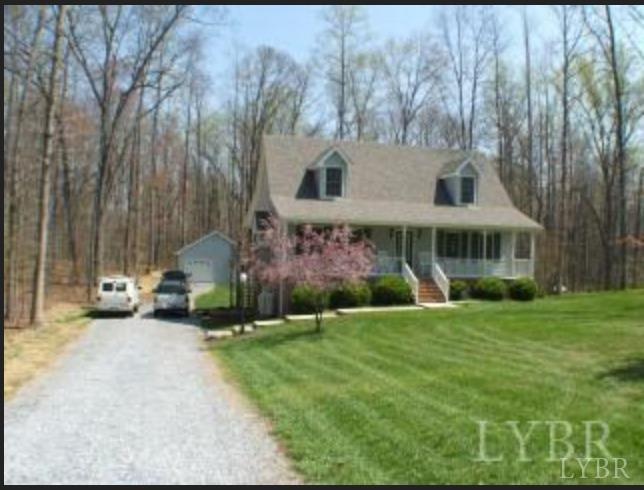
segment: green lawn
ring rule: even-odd
[[[217,285],[216,287],[207,292],[200,295],[195,298],[195,309],[212,309],[220,307],[228,307],[230,302],[229,295],[229,288],[224,285]]]
[[[313,333],[313,324],[308,322],[267,328],[251,335],[218,344],[212,352],[223,361],[226,370],[273,423],[274,430],[304,478],[311,482],[336,483],[547,483],[644,482],[644,290],[622,293],[588,294],[545,299],[525,304],[512,302],[472,304],[455,310],[367,314],[328,320],[321,335]],[[626,458],[629,480],[594,479],[594,462],[586,469],[590,479],[580,480],[580,468],[568,462],[565,472],[575,480],[561,480],[561,462],[548,461],[549,441],[545,424],[536,425],[526,446],[527,463],[519,460],[517,440],[504,421],[518,421],[521,432],[527,431],[529,421],[556,421],[571,423],[575,456],[584,457],[584,420],[599,420],[609,425],[610,433],[605,445],[613,457]],[[491,428],[486,440],[488,456],[505,456],[502,462],[478,462],[479,446],[478,420],[487,420]],[[556,445],[558,456],[565,448]],[[561,434],[566,427],[554,426]],[[594,457],[604,456],[595,449]]]

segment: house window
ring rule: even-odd
[[[529,233],[519,233],[516,235],[515,250],[515,259],[531,259],[531,237]]]
[[[478,260],[483,259],[484,255],[483,250],[484,241],[482,232],[471,232],[465,231],[455,232],[439,230],[437,234],[437,256],[442,258],[465,259],[474,259]],[[487,234],[485,242],[486,248],[485,255],[487,259],[496,260],[500,260],[501,256],[501,233],[496,232]]]
[[[446,233],[446,257],[451,258],[459,258],[459,241],[460,233]]]
[[[474,177],[461,177],[461,204],[473,204],[475,200],[475,181]]]
[[[500,260],[501,256],[501,234],[497,232],[498,233],[493,233],[487,234],[486,239],[486,258],[494,260]]]
[[[440,230],[438,230],[436,235],[437,255],[440,257],[445,257],[445,235],[444,231]]]
[[[481,232],[471,232],[471,258],[476,259],[481,259],[483,256],[483,236]]]
[[[327,197],[342,197],[342,169],[334,167],[332,168],[326,168],[326,182],[325,193]]]
[[[460,249],[459,258],[468,258],[468,237],[469,233],[466,231],[464,231],[460,233]]]

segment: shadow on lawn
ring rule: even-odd
[[[300,330],[276,333],[272,335],[265,336],[257,339],[257,343],[258,343],[265,347],[273,347],[293,342],[302,341],[320,341],[324,339],[324,330],[320,331],[317,331],[313,329],[308,329],[304,330]]]
[[[193,313],[200,318],[202,328],[206,330],[215,330],[228,328],[232,326],[237,325],[241,322],[241,311],[237,308],[217,307],[219,308],[205,309],[198,309]],[[245,313],[244,320],[245,324],[252,324],[255,318],[253,311],[248,308]]]
[[[600,374],[598,378],[605,378],[609,377],[614,378],[620,381],[633,382],[644,382],[644,358],[636,358],[627,360],[620,366],[612,369]]]

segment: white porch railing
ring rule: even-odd
[[[534,273],[534,261],[530,259],[513,259],[505,257],[498,259],[468,259],[436,257],[436,261],[440,266],[445,276],[453,278],[472,278],[492,276],[504,278],[523,277],[532,277]],[[402,274],[403,259],[399,257],[382,254],[377,256],[372,275]],[[418,253],[418,259],[413,269],[414,274],[420,277],[434,276],[434,271],[431,253],[422,251]]]
[[[514,276],[525,277],[523,276],[532,277],[534,274],[534,261],[531,259],[514,259]]]
[[[418,304],[419,292],[419,281],[413,272],[410,266],[406,262],[402,262],[402,275],[411,288],[414,299],[414,303]]]
[[[497,277],[506,278],[525,276],[533,276],[533,259],[513,259],[509,258],[493,259],[462,259],[438,257],[437,260],[446,275],[453,278],[458,277],[467,278],[493,276]]]
[[[432,277],[435,283],[441,291],[445,300],[445,301],[449,301],[449,294],[450,284],[449,280],[447,276],[439,264],[435,262],[432,268]]]

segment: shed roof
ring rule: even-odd
[[[213,237],[218,237],[228,242],[232,246],[236,245],[234,241],[226,235],[219,231],[215,230],[203,236],[191,243],[186,245],[177,251],[175,252],[175,256],[181,254],[196,246],[206,240]]]

